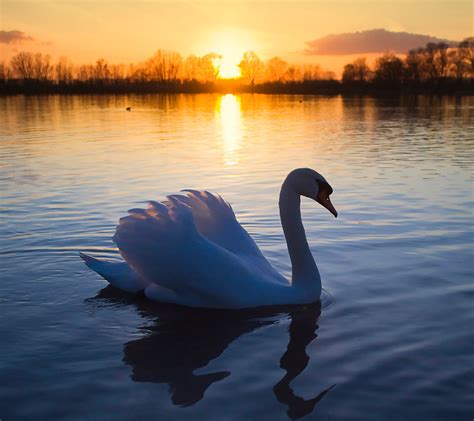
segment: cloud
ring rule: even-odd
[[[8,44],[26,42],[30,41],[34,41],[34,38],[21,31],[15,30],[10,31],[6,31],[0,30],[0,43]]]
[[[428,42],[445,42],[452,45],[455,42],[426,35],[403,32],[394,32],[383,29],[373,29],[364,31],[351,33],[333,34],[312,41],[306,42],[307,46],[305,50],[305,54],[310,55],[342,55],[372,53],[379,53],[387,51],[391,51],[397,53],[406,53],[411,49],[425,46]]]

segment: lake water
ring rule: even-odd
[[[173,96],[57,96],[0,98],[0,237],[0,419],[49,419],[284,420],[290,418],[345,420],[413,419],[470,420],[474,417],[474,98],[422,97],[388,99],[247,95],[181,95]],[[332,199],[340,215],[337,219],[308,199],[302,202],[305,229],[323,279],[322,305],[253,312],[193,311],[146,302],[145,298],[119,295],[78,259],[79,250],[110,258],[118,255],[111,239],[118,219],[129,209],[188,187],[219,192],[232,204],[238,218],[274,266],[288,275],[290,266],[277,208],[279,187],[286,174],[295,167],[311,167],[323,174],[335,189]]]

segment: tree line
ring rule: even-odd
[[[445,43],[428,43],[426,47],[410,50],[403,60],[392,53],[387,53],[376,59],[374,67],[370,68],[367,64],[366,59],[362,57],[355,60],[351,63],[344,66],[342,81],[347,83],[362,82],[375,82],[392,84],[415,83],[438,81],[445,79],[454,79],[461,80],[474,78],[474,38],[468,38],[453,48]]]
[[[410,50],[403,59],[392,53],[387,53],[377,58],[372,67],[368,65],[366,58],[361,57],[344,66],[341,80],[336,80],[334,72],[326,71],[316,64],[291,64],[276,56],[263,62],[254,51],[245,52],[239,64],[241,76],[231,81],[219,79],[220,54],[212,53],[202,56],[190,55],[184,58],[178,52],[159,50],[144,62],[136,64],[112,64],[102,58],[91,64],[77,66],[66,57],[60,57],[55,63],[47,53],[18,52],[8,63],[0,62],[0,92],[8,93],[67,92],[211,92],[217,91],[295,93],[333,93],[380,89],[430,90],[442,88],[449,90],[474,90],[474,38],[468,38],[454,47],[443,43],[428,43],[426,47]]]

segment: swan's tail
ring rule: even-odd
[[[82,258],[87,266],[105,279],[113,286],[127,292],[135,293],[144,290],[148,284],[140,278],[138,274],[125,262],[114,262],[102,260],[96,258],[81,252],[79,252],[80,257]]]
[[[80,257],[84,260],[85,263],[89,268],[98,272],[95,268],[99,266],[101,261],[98,259],[88,255],[82,252],[79,252]]]

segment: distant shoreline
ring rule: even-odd
[[[49,94],[70,95],[95,94],[99,95],[120,94],[195,94],[208,93],[231,94],[253,93],[262,94],[317,95],[331,95],[358,96],[362,95],[375,96],[392,96],[418,94],[474,96],[474,80],[457,80],[450,78],[415,84],[391,84],[371,82],[343,82],[336,80],[317,80],[297,82],[269,83],[257,84],[253,86],[243,84],[235,80],[223,80],[210,83],[203,83],[193,81],[160,83],[154,82],[106,83],[91,83],[73,82],[69,84],[57,84],[49,82],[13,80],[0,84],[0,96],[21,95],[36,95]]]
[[[213,53],[200,57],[192,55],[184,59],[179,53],[159,49],[153,56],[143,63],[124,65],[111,64],[101,57],[93,64],[76,66],[64,56],[54,65],[49,55],[24,51],[18,53],[7,63],[0,62],[0,95],[31,94],[74,94],[183,93],[248,93],[314,95],[388,95],[423,94],[474,95],[474,38],[470,37],[455,46],[442,42],[436,43],[428,42],[426,46],[408,51],[404,60],[390,51],[378,57],[373,66],[369,66],[365,57],[359,57],[344,66],[341,79],[337,79],[333,72],[322,70],[318,64],[294,65],[276,57],[263,61],[252,51],[245,52],[239,64],[240,76],[233,79],[220,78],[219,67],[214,61],[220,56]]]

